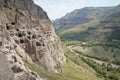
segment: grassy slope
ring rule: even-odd
[[[105,59],[106,58],[110,60],[108,61],[114,61],[115,57],[114,59],[114,55],[116,55],[116,58],[120,60],[120,53],[119,55],[120,51],[118,48],[114,48],[114,49],[110,47],[110,48],[100,46],[86,47],[78,46],[74,46],[74,48],[73,49],[78,51],[82,53],[90,56],[94,56],[100,58],[104,58]]]
[[[100,20],[96,19],[88,23],[80,25],[77,25],[76,27],[65,30],[62,32],[61,32],[58,34],[63,41],[70,40],[82,40],[83,38],[83,37],[87,36],[85,37],[89,36],[89,32],[86,32],[86,31],[89,27],[94,26],[98,24],[99,24]]]
[[[107,42],[109,43],[103,42],[101,43],[97,41],[91,42],[90,41],[88,42],[74,41],[75,40],[71,41],[65,41],[65,44],[68,46],[72,46],[73,49],[82,53],[82,54],[97,58],[101,59],[102,60],[106,60],[111,62],[116,61],[118,62],[119,65],[120,57],[120,46],[118,44],[120,43],[118,42],[111,43]]]
[[[43,69],[42,69],[39,67],[35,65],[27,63],[28,62],[25,62],[26,66],[27,66],[32,70],[38,73],[41,77],[46,78],[49,80],[103,80],[102,78],[98,78],[96,75],[96,72],[81,60],[78,55],[75,54],[70,52],[68,52],[65,54],[67,58],[67,63],[63,65],[62,66],[62,72],[60,73],[56,73],[48,72]]]
[[[100,23],[100,20],[98,19],[96,19],[91,21],[88,23],[75,26],[77,27],[71,28],[70,28],[59,33],[60,37],[61,36],[68,33],[74,32],[78,32],[87,30],[89,27],[94,26]]]

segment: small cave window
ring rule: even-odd
[[[6,29],[9,30],[10,30],[10,26],[9,28],[8,24],[6,24]]]
[[[32,37],[33,39],[36,38],[36,35],[33,35]]]
[[[14,56],[11,57],[14,59],[14,62],[17,62],[17,58]]]
[[[36,42],[36,46],[40,46],[42,45],[38,42]]]
[[[19,31],[19,29],[16,29],[16,31]]]
[[[29,36],[26,37],[29,39],[31,39],[31,37]]]
[[[2,5],[6,8],[8,6],[4,5]]]
[[[0,46],[2,46],[2,42],[0,40]]]
[[[20,33],[18,33],[18,37],[22,37],[22,34]]]
[[[41,45],[44,46],[45,46],[45,44]]]
[[[15,25],[15,22],[10,23],[13,25]]]
[[[33,33],[29,32],[28,31],[28,35],[31,35]]]
[[[24,43],[24,39],[23,41],[21,38],[20,43]]]

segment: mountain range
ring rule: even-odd
[[[64,16],[61,18],[57,19],[53,21],[54,27],[55,25],[56,32],[62,32],[63,30],[71,28],[81,24],[83,24],[93,21],[93,20],[101,17],[105,14],[107,13],[111,13],[112,12],[114,7],[85,7],[85,8],[74,10],[73,12],[69,13],[68,13]]]

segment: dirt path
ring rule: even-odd
[[[108,63],[109,62],[99,60],[92,58],[81,55],[82,57],[91,59],[92,60],[100,64],[103,64],[107,65]],[[110,63],[112,67],[117,68],[119,68],[120,66],[120,65],[115,65],[117,64]],[[74,46],[67,46],[68,49],[72,52],[76,53],[73,49],[72,47]]]
[[[12,72],[9,67],[8,62],[5,55],[1,52],[0,53],[0,80],[14,80],[13,77]]]

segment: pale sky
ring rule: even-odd
[[[47,13],[50,19],[53,20],[57,18],[59,18],[65,15],[65,14],[70,12],[76,9],[79,9],[85,7],[95,7],[110,6],[118,6],[116,5],[120,4],[120,0],[34,0],[34,2],[44,9]]]

